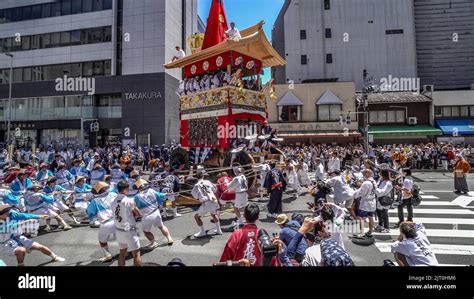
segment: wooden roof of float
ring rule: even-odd
[[[224,42],[186,57],[164,65],[165,69],[181,68],[209,58],[221,53],[232,51],[236,51],[262,61],[264,67],[269,67],[285,65],[285,61],[272,46],[268,40],[263,29],[264,21],[261,22],[251,27],[241,31],[242,38],[238,41],[228,40]]]

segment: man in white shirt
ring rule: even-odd
[[[243,210],[247,206],[248,202],[248,184],[247,179],[244,174],[242,168],[237,167],[233,169],[236,176],[229,184],[228,187],[228,191],[235,191],[236,193],[235,201],[234,206],[234,212],[237,217],[237,226],[240,226],[244,224]]]
[[[391,244],[391,249],[399,266],[437,266],[438,262],[434,253],[431,248],[431,244],[426,236],[423,224],[417,224],[408,221],[400,224],[400,235],[397,241]]]
[[[321,160],[320,158],[316,158],[315,161],[315,166],[314,164],[315,170],[315,177],[316,181],[322,180],[321,181],[325,179],[325,173],[323,163],[322,165]]]
[[[325,182],[334,188],[334,201],[336,205],[340,205],[344,203],[346,208],[351,212],[351,215],[354,215],[354,211],[352,211],[352,204],[354,200],[354,191],[347,182],[342,176],[340,171],[337,170],[330,174],[333,176]]]
[[[196,173],[196,177],[198,181],[194,186],[192,190],[192,196],[200,201],[201,205],[198,210],[195,216],[195,220],[200,230],[198,233],[194,234],[194,237],[199,238],[203,237],[207,235],[201,218],[208,213],[210,213],[216,225],[214,232],[215,234],[220,235],[222,234],[219,217],[218,211],[219,207],[215,193],[218,188],[209,181],[204,179],[204,170],[201,170]]]
[[[239,30],[236,28],[235,27],[235,23],[233,22],[232,21],[230,25],[231,27],[232,28],[227,31],[226,32],[226,36],[227,36],[229,40],[238,41],[241,39],[241,35]]]
[[[371,238],[374,227],[375,219],[374,219],[376,208],[375,183],[373,180],[373,173],[371,169],[366,169],[362,171],[364,176],[364,181],[361,186],[354,194],[354,198],[360,198],[360,202],[358,212],[357,210],[357,215],[360,226],[361,233],[364,234],[364,229],[365,219],[368,218],[369,224],[369,231],[364,236]]]
[[[185,52],[180,48],[182,47],[176,46],[176,53],[174,57],[172,58],[172,62],[183,58],[187,56],[186,55]]]
[[[136,217],[140,216],[140,212],[135,203],[133,198],[128,197],[129,189],[129,185],[127,181],[120,181],[117,185],[117,187],[119,194],[111,204],[111,209],[114,215],[114,221],[117,240],[119,244],[120,253],[118,261],[118,266],[125,266],[125,261],[129,248],[132,252],[134,262],[134,266],[142,266],[142,263],[140,253],[140,244],[136,226]]]
[[[328,165],[328,172],[336,171],[337,170],[341,170],[341,167],[340,160],[338,157],[338,156],[337,152],[333,152],[330,159],[329,158]]]

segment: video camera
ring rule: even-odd
[[[277,244],[273,244],[271,239],[270,236],[266,230],[262,229],[259,230],[258,238],[261,248],[263,257],[263,261],[262,266],[267,266],[265,267],[271,266],[272,258],[278,256],[278,246]]]

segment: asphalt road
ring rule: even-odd
[[[464,207],[451,202],[459,196],[452,193],[453,185],[451,174],[433,173],[415,173],[415,179],[422,189],[424,199],[422,205],[415,209],[415,221],[422,220],[428,230],[428,235],[440,264],[447,265],[474,265],[474,202],[470,202]],[[194,239],[191,235],[198,231],[194,220],[195,208],[184,207],[179,209],[182,217],[165,221],[175,241],[174,245],[167,246],[163,237],[157,228],[153,232],[162,245],[153,251],[147,252],[142,250],[143,261],[156,263],[164,265],[173,258],[180,257],[188,266],[210,266],[219,259],[225,244],[232,231],[233,214],[225,211],[221,217],[224,234],[219,236],[210,236],[200,239]],[[48,257],[36,252],[27,255],[25,265],[30,266],[117,266],[116,258],[112,263],[104,264],[94,261],[102,256],[97,239],[98,230],[83,225],[66,232],[59,231],[37,236],[34,240],[51,248],[57,254],[65,258],[67,262],[50,264]],[[366,247],[353,244],[349,239],[350,233],[344,236],[346,249],[352,257],[357,266],[381,266],[385,258],[393,258],[389,251],[389,243],[398,236],[397,230],[392,229],[392,234],[376,235],[376,244]],[[286,195],[284,199],[283,210],[289,215],[296,212],[307,213],[306,202],[311,201],[311,196],[302,196],[296,199]],[[271,233],[279,233],[279,228],[272,220],[265,217],[267,199],[257,203],[263,208],[258,225]],[[0,256],[9,265],[16,265],[15,258]],[[116,242],[110,242],[111,253],[118,254],[118,248]],[[213,226],[208,216],[204,221],[206,229],[212,230]],[[395,224],[396,210],[390,211],[391,222]],[[149,243],[141,233],[142,247]],[[474,179],[470,178],[468,182],[474,189]],[[466,205],[462,197],[457,202]],[[127,259],[127,265],[132,265],[132,259]]]

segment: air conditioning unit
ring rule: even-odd
[[[409,117],[408,122],[409,125],[412,126],[413,126],[417,125],[418,121],[417,117]]]
[[[426,92],[434,92],[434,85],[424,85],[423,87],[423,91]]]

